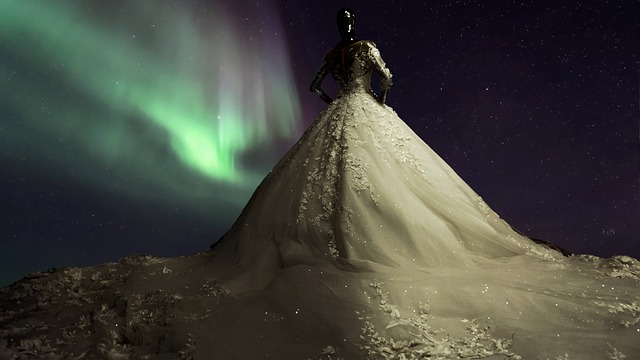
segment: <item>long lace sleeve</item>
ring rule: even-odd
[[[379,74],[380,78],[380,82],[381,92],[386,93],[392,84],[392,75],[390,71],[387,67],[381,56],[379,51],[373,42],[369,44],[371,44],[370,48],[369,53],[370,58],[374,66],[374,70]]]
[[[325,57],[322,62],[321,66],[316,73],[311,83],[310,87],[310,91],[318,94],[322,100],[328,103],[331,103],[332,99],[324,92],[321,86],[322,83],[327,74],[328,74],[329,70],[326,59]]]

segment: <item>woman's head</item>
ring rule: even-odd
[[[352,9],[348,8],[342,8],[337,12],[337,16],[336,18],[339,32],[341,37],[344,37],[348,35],[352,35],[355,33],[355,29],[356,17],[355,13]]]

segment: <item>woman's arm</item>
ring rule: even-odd
[[[322,100],[329,104],[333,101],[324,91],[321,87],[322,82],[328,73],[328,68],[327,64],[326,59],[323,59],[322,64],[320,68],[316,73],[310,86],[310,91],[318,94]]]
[[[380,91],[381,93],[378,100],[381,104],[385,103],[388,91],[392,84],[392,75],[390,71],[386,66],[381,56],[379,51],[374,43],[370,41],[370,47],[369,54],[375,70],[378,74],[380,78]]]

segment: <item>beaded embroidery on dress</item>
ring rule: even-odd
[[[60,269],[31,275],[0,291],[0,358],[235,359],[617,359],[640,358],[640,262],[626,255],[605,259],[587,255],[564,257],[514,231],[436,154],[387,106],[380,103],[371,90],[371,74],[377,72],[384,92],[391,84],[391,76],[373,42],[363,41],[328,52],[314,82],[331,73],[341,86],[337,97],[266,177],[230,230],[211,252],[176,258],[135,257],[83,269]]]

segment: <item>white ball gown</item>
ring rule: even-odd
[[[452,359],[464,358],[605,359],[640,358],[640,266],[637,260],[625,256],[603,259],[587,255],[566,257],[514,231],[436,154],[389,107],[378,102],[370,90],[371,73],[379,73],[383,88],[390,86],[390,74],[373,42],[362,41],[328,52],[316,79],[331,73],[341,86],[337,97],[262,182],[232,228],[210,252],[179,258],[134,257],[85,269],[64,269],[32,275],[0,291],[0,357],[199,359]]]

